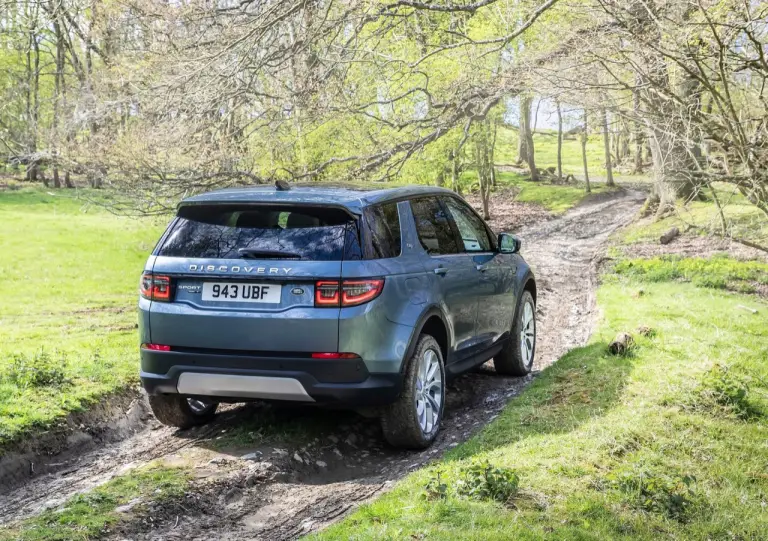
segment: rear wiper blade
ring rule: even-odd
[[[301,255],[297,253],[277,250],[265,250],[242,248],[238,250],[239,255],[244,258],[259,258],[282,259],[301,259]]]

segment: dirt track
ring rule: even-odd
[[[440,455],[446,449],[466,439],[497,415],[504,405],[528,383],[532,376],[517,379],[498,376],[486,365],[478,371],[464,376],[449,385],[446,415],[439,438],[431,449],[419,453],[394,451],[384,444],[377,422],[351,413],[304,409],[275,408],[258,404],[230,408],[218,416],[215,424],[181,433],[158,425],[147,414],[135,416],[140,419],[135,436],[79,456],[75,450],[52,459],[61,465],[55,473],[40,476],[8,493],[0,493],[0,523],[11,521],[58,505],[76,492],[85,490],[154,459],[190,466],[196,478],[193,489],[183,501],[149,506],[153,520],[150,526],[146,513],[134,514],[127,508],[124,526],[107,536],[117,539],[289,539],[324,527],[360,503],[384,491],[405,474]],[[589,200],[564,216],[522,229],[523,254],[537,273],[539,293],[539,330],[536,369],[541,370],[571,348],[586,343],[596,318],[594,296],[596,281],[595,260],[611,233],[631,220],[645,196],[636,192],[622,192]],[[133,408],[145,407],[138,401]]]

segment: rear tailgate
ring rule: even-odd
[[[347,236],[353,241],[357,236],[355,219],[338,209],[327,209],[289,207],[217,206],[181,210],[179,218],[158,250],[152,273],[171,277],[172,302],[152,302],[150,317],[151,338],[154,343],[186,348],[258,352],[337,352],[338,346],[339,307],[315,307],[315,289],[318,279],[339,280]],[[268,257],[258,257],[262,252]]]
[[[316,277],[336,277],[340,275],[341,262],[209,260],[157,257],[154,274],[165,274],[171,276],[174,284],[174,297],[171,303],[153,302],[150,318],[152,342],[180,347],[270,352],[336,352],[338,347],[338,308],[314,308],[314,293]],[[243,297],[243,290],[264,292],[265,286],[268,291],[264,302],[242,299],[224,300],[225,288],[231,290],[238,288],[237,297]],[[219,299],[214,298],[215,292],[211,286],[218,286]],[[234,291],[226,291],[227,296],[233,296]]]

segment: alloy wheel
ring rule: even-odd
[[[535,339],[535,334],[536,328],[533,305],[529,302],[526,302],[523,308],[520,335],[520,345],[522,358],[526,367],[530,367],[533,362]]]
[[[443,377],[438,356],[434,350],[428,348],[419,360],[419,369],[417,374],[415,403],[417,416],[423,434],[432,434],[439,422],[442,408],[443,394]]]

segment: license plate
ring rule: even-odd
[[[203,284],[202,297],[202,301],[220,301],[237,302],[270,303],[276,304],[281,302],[281,290],[282,286],[273,284],[253,283],[234,283],[228,282],[222,283],[206,282]]]

